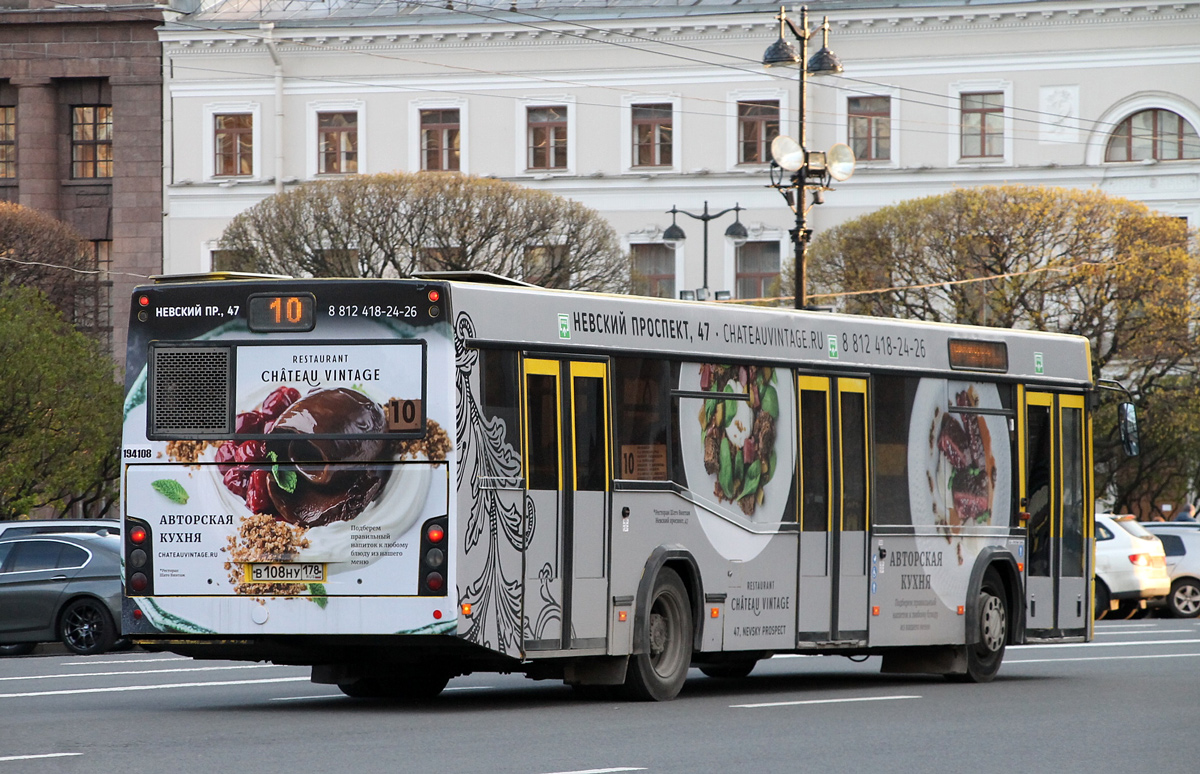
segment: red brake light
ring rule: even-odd
[[[434,572],[427,575],[425,581],[428,588],[432,591],[436,592],[442,589],[444,580],[442,574]]]
[[[143,295],[139,297],[138,301],[139,305],[144,307],[149,305],[149,298]]]
[[[147,534],[145,529],[139,526],[130,530],[129,536],[131,541],[135,544],[141,544],[146,540]]]
[[[431,289],[427,295],[429,302],[436,302],[440,300],[440,292],[435,289]]]
[[[148,577],[144,574],[139,572],[131,576],[129,580],[129,587],[135,592],[143,592],[148,586]]]
[[[427,536],[430,542],[436,544],[442,542],[445,536],[443,528],[436,524],[429,527],[427,531]]]

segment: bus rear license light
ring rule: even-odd
[[[427,531],[427,536],[430,542],[436,544],[442,542],[445,537],[445,533],[442,527],[436,524],[429,527]]]
[[[145,542],[147,535],[146,531],[143,527],[135,527],[130,530],[129,535],[131,542],[139,545]]]
[[[444,583],[444,578],[439,572],[431,572],[426,577],[425,582],[428,589],[435,592],[441,591]]]
[[[144,573],[139,572],[132,575],[129,580],[129,585],[132,590],[139,593],[143,591],[148,587],[149,579]]]
[[[462,614],[468,618],[471,614],[472,607],[470,603],[463,603],[461,606]]]

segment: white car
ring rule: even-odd
[[[1162,542],[1131,515],[1096,514],[1095,587],[1095,613],[1097,618],[1109,611],[1124,609],[1143,609],[1148,606],[1161,606],[1171,589],[1171,581],[1166,568],[1166,557]]]
[[[120,522],[115,519],[47,519],[43,520],[22,520],[0,521],[0,537],[12,537],[47,534],[71,534],[104,533],[114,535],[120,535]]]
[[[1165,605],[1172,616],[1180,618],[1194,618],[1200,615],[1200,524],[1184,522],[1160,522],[1145,525],[1162,541],[1166,555],[1167,568],[1171,581],[1171,588]]]

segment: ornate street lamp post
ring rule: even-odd
[[[681,214],[702,221],[704,225],[703,250],[703,286],[693,291],[680,291],[680,298],[693,298],[697,300],[709,300],[708,265],[708,222],[730,212],[740,213],[743,208],[738,205],[710,214],[706,200],[702,214],[695,214],[677,209],[674,205],[668,213],[673,215],[672,224],[663,233],[662,240],[673,247],[683,242],[686,236],[683,230],[676,222],[676,215]],[[735,214],[735,222],[726,229],[725,235],[731,239],[736,247],[742,245],[748,240],[748,232],[744,225],[740,223],[740,214]],[[728,291],[718,291],[718,296],[728,297]]]
[[[771,186],[779,190],[795,214],[795,226],[790,232],[795,250],[795,308],[802,309],[807,305],[806,288],[807,249],[812,233],[807,224],[807,212],[813,204],[823,203],[823,192],[830,189],[831,180],[843,181],[852,175],[855,162],[853,151],[845,144],[836,144],[828,151],[808,151],[806,133],[806,95],[808,75],[838,74],[844,71],[841,62],[828,47],[829,26],[827,16],[819,29],[823,32],[823,47],[809,59],[807,43],[816,30],[809,30],[807,6],[801,8],[801,21],[799,27],[788,17],[783,6],[777,18],[780,23],[779,39],[765,50],[762,62],[765,67],[780,66],[799,66],[798,141],[784,135],[777,136],[772,143]],[[801,46],[799,53],[784,37],[785,30],[789,30]],[[807,201],[810,190],[813,195],[811,204]],[[793,173],[785,183],[785,172]]]

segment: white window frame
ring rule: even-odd
[[[955,128],[948,150],[948,166],[952,168],[972,168],[1006,166],[1012,166],[1014,162],[1014,154],[1013,85],[1011,81],[992,79],[988,80],[960,81],[950,84],[949,89],[950,100],[948,125]],[[1003,128],[1004,132],[1003,153],[1001,157],[964,158],[961,155],[962,137],[961,131],[962,101],[963,93],[999,92],[1003,94]]]
[[[306,106],[306,153],[305,169],[307,179],[326,178],[368,173],[369,169],[367,162],[366,102],[361,100],[329,100],[308,102]],[[318,156],[319,152],[317,119],[318,113],[355,112],[357,116],[357,128],[358,160],[356,173],[319,173]]]
[[[263,181],[261,105],[253,102],[223,102],[203,105],[203,116],[202,153],[204,154],[202,178],[205,182],[248,181]],[[253,174],[248,176],[217,176],[215,157],[215,115],[249,114],[252,119],[252,154]]]
[[[726,106],[726,171],[759,174],[763,170],[769,168],[770,161],[760,164],[739,164],[739,143],[738,102],[772,100],[779,102],[780,134],[795,137],[790,134],[789,115],[790,104],[789,99],[790,89],[751,89],[728,92]]]
[[[1084,162],[1089,166],[1105,166],[1115,168],[1131,168],[1137,166],[1137,162],[1105,162],[1105,155],[1109,140],[1119,123],[1133,114],[1146,110],[1154,109],[1167,110],[1178,114],[1188,121],[1200,133],[1200,112],[1194,106],[1175,96],[1160,92],[1137,94],[1116,102],[1100,116],[1088,138]],[[1194,159],[1168,163],[1172,165],[1179,163],[1197,163]]]
[[[856,167],[872,169],[899,169],[899,162],[901,138],[899,133],[901,100],[899,87],[879,86],[872,87],[870,91],[844,91],[839,94],[836,115],[838,141],[850,145],[848,100],[852,98],[861,97],[888,97],[890,109],[890,158],[886,160],[856,160]]]
[[[750,225],[743,222],[749,233],[747,242],[778,242],[780,250],[780,274],[782,275],[789,261],[794,257],[791,247],[792,243],[788,232],[777,228],[765,227],[761,224]],[[726,237],[726,259],[723,273],[724,281],[724,289],[730,290],[736,299],[737,257],[737,246],[733,245],[732,240]]]
[[[422,139],[420,115],[423,110],[436,110],[457,109],[459,113],[459,135],[460,139],[459,162],[459,173],[470,174],[468,132],[468,99],[418,99],[409,102],[408,117],[408,136],[413,140],[409,143],[408,154],[408,168],[414,172],[423,170],[421,143]]]
[[[575,97],[567,95],[555,95],[546,97],[518,99],[514,101],[516,109],[515,122],[516,150],[515,177],[531,179],[542,179],[551,177],[572,176],[576,175],[579,138],[577,130],[577,109]],[[567,110],[567,164],[565,169],[528,169],[528,112],[530,108],[551,107],[565,106]]]
[[[677,94],[648,95],[640,94],[623,96],[621,110],[621,168],[626,173],[644,175],[680,174],[682,167],[681,97]],[[632,120],[632,109],[637,106],[667,104],[671,104],[672,164],[668,166],[634,166],[632,149],[634,138]]]

